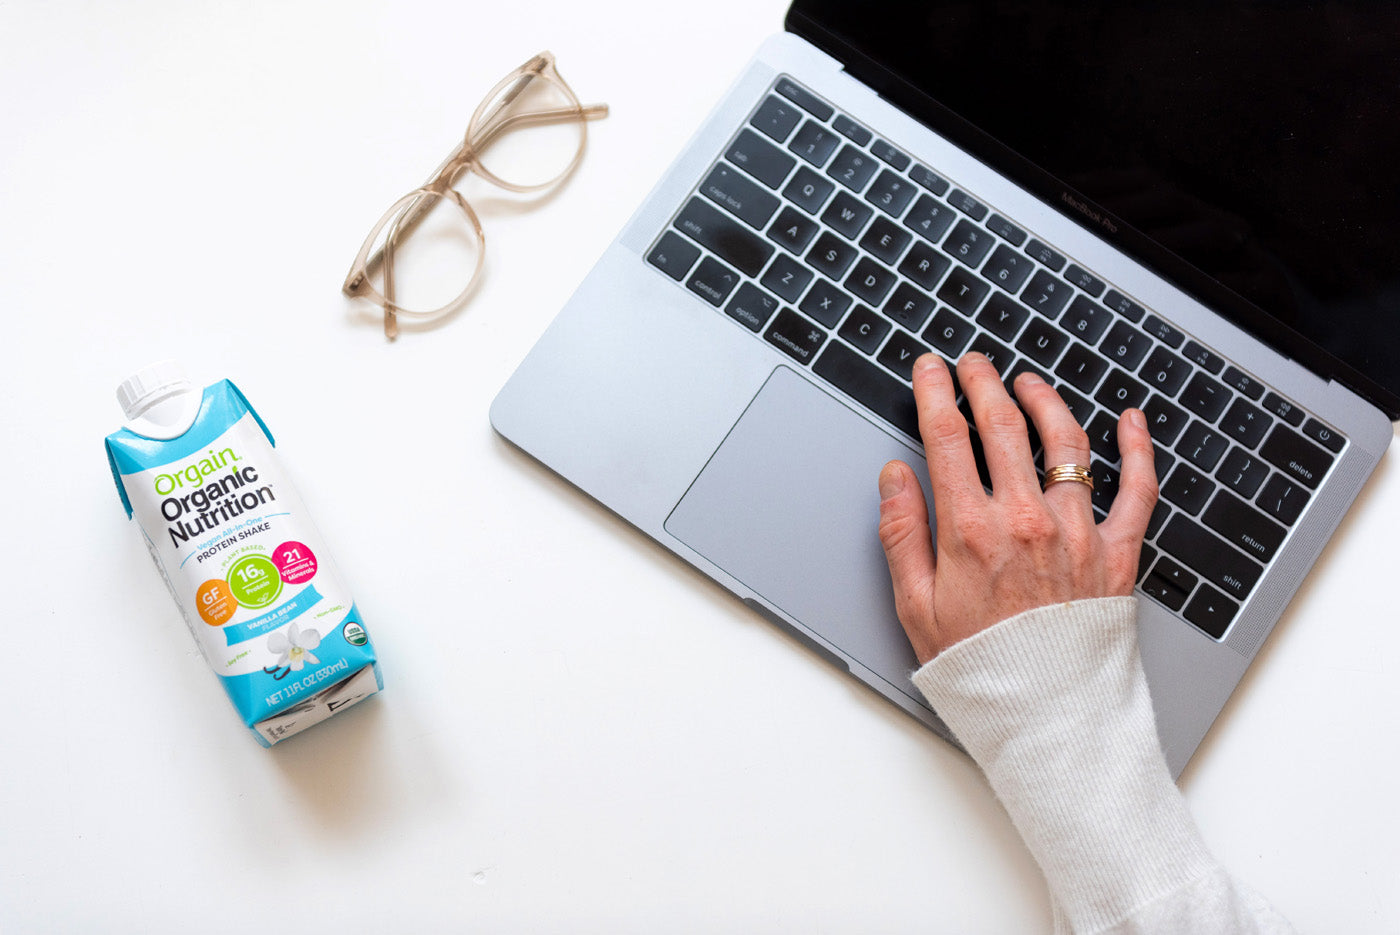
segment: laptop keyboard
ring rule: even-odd
[[[1094,510],[1104,517],[1119,485],[1116,418],[1128,406],[1144,409],[1153,436],[1161,497],[1152,517],[1140,564],[1139,589],[1214,638],[1222,638],[1347,441],[1341,435],[1014,221],[783,76],[761,102],[646,254],[652,266],[906,435],[920,438],[910,384],[913,360],[930,349],[953,361],[970,349],[986,354],[1010,386],[1020,372],[1032,369],[1056,387],[1088,434],[1094,454]],[[990,485],[973,430],[984,485]],[[958,403],[972,422],[964,396]]]

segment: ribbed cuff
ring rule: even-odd
[[[1045,874],[1052,894],[1076,931],[1097,931],[1127,917],[1132,911],[1218,867],[1205,848],[1165,765],[1137,646],[1135,597],[1082,600],[1024,612],[949,648],[913,675],[913,681],[980,766]]]

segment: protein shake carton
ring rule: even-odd
[[[229,380],[198,390],[175,364],[167,362],[147,367],[121,384],[116,394],[129,421],[105,440],[109,461],[126,514],[136,518],[151,553],[207,662],[218,676],[242,719],[264,746],[270,746],[383,689],[376,654],[358,612],[297,492],[277,462],[272,434],[242,394]]]

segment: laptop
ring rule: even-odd
[[[1120,473],[1112,426],[1125,406],[1142,407],[1153,431],[1162,496],[1140,559],[1140,646],[1170,771],[1179,775],[1391,441],[1400,404],[1400,84],[1400,12],[1377,4],[985,2],[873,3],[796,0],[781,33],[768,39],[500,391],[490,417],[501,435],[734,593],[750,607],[944,737],[954,739],[908,680],[917,664],[897,620],[877,531],[879,468],[894,457],[913,465],[928,490],[909,381],[913,358],[930,349],[951,360],[980,349],[1010,380],[1031,368],[1055,384],[1092,438],[1095,510],[1107,511]]]

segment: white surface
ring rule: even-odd
[[[650,5],[534,1],[528,4],[0,3],[0,275],[6,313],[0,365],[8,535],[3,564],[6,740],[0,759],[0,931],[223,931],[742,932],[1048,931],[1048,905],[1036,869],[971,763],[492,435],[485,414],[492,395],[785,8],[781,0]],[[387,693],[269,752],[244,730],[197,652],[115,496],[100,440],[121,422],[113,387],[137,367],[166,356],[180,358],[197,382],[233,377],[263,413],[356,594],[383,660]],[[1183,780],[1209,844],[1305,932],[1393,932],[1400,928],[1400,862],[1395,839],[1400,630],[1394,623],[1392,534],[1400,493],[1393,455],[1384,463]],[[579,174],[548,203],[522,209],[467,182],[490,239],[486,278],[471,305],[444,326],[386,345],[374,318],[352,310],[338,288],[363,234],[389,202],[420,182],[454,144],[479,98],[504,72],[546,47],[582,98],[611,103]]]

